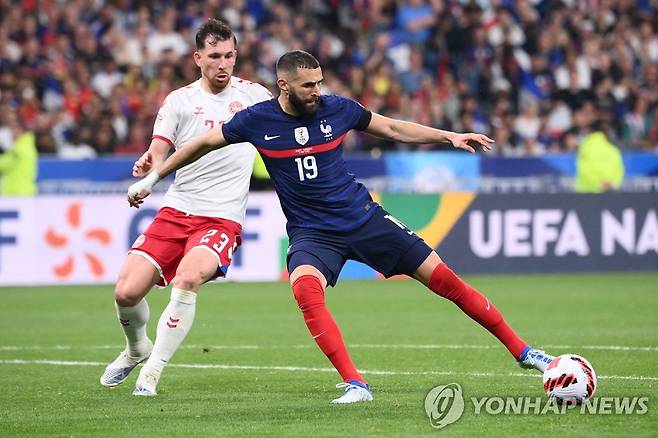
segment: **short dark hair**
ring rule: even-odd
[[[278,75],[283,72],[292,73],[296,73],[297,68],[312,69],[320,68],[320,63],[314,56],[307,52],[300,50],[293,50],[295,51],[290,51],[281,56],[277,62],[276,69]]]
[[[213,44],[219,41],[226,41],[232,38],[234,43],[237,47],[237,40],[233,32],[228,23],[222,20],[212,18],[205,22],[198,30],[195,37],[197,51],[206,48],[206,39],[211,36]]]

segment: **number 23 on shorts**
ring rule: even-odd
[[[222,256],[222,252],[226,249],[229,244],[231,240],[227,234],[223,232],[217,236],[220,231],[213,229],[207,231],[205,235],[200,239],[199,243],[203,244],[210,247],[217,252],[220,257]],[[233,255],[238,246],[237,238],[233,243],[228,249],[226,254],[229,261],[232,260]],[[208,245],[213,241],[212,245]]]

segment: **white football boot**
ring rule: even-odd
[[[344,388],[344,394],[340,397],[331,401],[332,404],[346,404],[367,401],[371,401],[373,398],[368,385],[355,381],[351,381],[348,383],[340,383],[336,385],[336,388],[340,389]]]
[[[100,378],[101,385],[108,387],[114,387],[124,382],[127,378],[132,370],[139,364],[147,360],[149,357],[153,348],[152,342],[148,339],[148,345],[144,354],[136,357],[130,356],[127,349],[121,352],[115,360],[108,365]]]
[[[522,368],[532,369],[536,369],[543,373],[548,365],[555,359],[555,357],[547,354],[542,350],[527,347],[521,354],[521,358],[518,362]]]
[[[157,395],[156,388],[161,374],[154,370],[147,370],[143,368],[142,369],[137,379],[135,388],[132,394],[136,396],[140,396],[153,397]]]

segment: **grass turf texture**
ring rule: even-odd
[[[589,359],[600,376],[650,376],[653,380],[600,378],[597,396],[649,396],[647,415],[583,415],[576,411],[542,415],[475,415],[469,397],[544,397],[539,374],[527,370],[527,378],[497,341],[449,302],[432,295],[414,281],[343,282],[328,291],[328,304],[341,328],[359,369],[410,372],[406,374],[364,374],[373,388],[374,402],[343,406],[330,406],[329,401],[341,394],[332,386],[341,380],[309,336],[287,284],[207,284],[199,296],[195,326],[161,378],[158,398],[139,398],[131,395],[137,372],[116,389],[103,388],[97,383],[106,363],[115,358],[123,339],[114,314],[111,286],[22,288],[0,288],[2,324],[0,352],[0,429],[3,436],[219,436],[242,435],[271,436],[433,436],[440,434],[471,436],[484,433],[488,436],[536,435],[540,432],[584,436],[655,436],[658,430],[658,404],[655,399],[658,371],[658,274],[578,275],[471,277],[467,280],[491,297],[513,327],[534,346],[564,345],[570,348],[548,348],[552,354],[578,353]],[[431,387],[452,382],[463,385],[466,408],[461,420],[440,431],[431,428],[424,410],[424,398]],[[154,335],[156,322],[168,299],[169,291],[153,290],[149,297],[151,309],[150,335]],[[263,369],[183,368],[182,364],[271,367]],[[595,349],[590,346],[649,346],[638,351]],[[33,362],[42,359],[92,364],[52,365]],[[272,368],[279,366],[324,369],[295,371]],[[463,348],[431,348],[427,345],[468,345]],[[425,371],[452,373],[448,375],[419,374]],[[473,372],[494,373],[488,376],[473,376]],[[28,363],[9,363],[20,359]]]

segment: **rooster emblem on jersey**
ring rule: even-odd
[[[333,136],[332,132],[332,128],[331,125],[327,124],[325,126],[326,120],[322,120],[320,125],[320,129],[323,134],[324,134],[325,139],[329,139]]]

